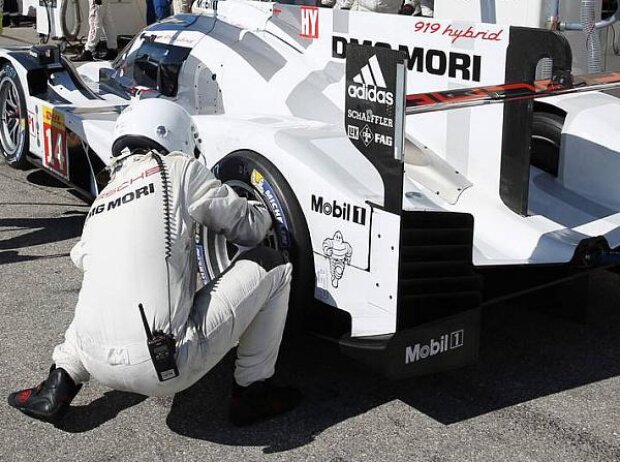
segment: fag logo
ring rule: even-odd
[[[387,91],[387,86],[378,61],[377,55],[373,55],[369,60],[367,64],[363,66],[359,73],[353,77],[353,84],[349,85],[347,90],[349,97],[390,106],[394,105],[394,96],[393,92]]]
[[[424,359],[462,347],[464,344],[464,329],[440,336],[439,339],[432,338],[427,344],[422,344],[418,343],[413,346],[407,346],[405,350],[405,364],[410,364],[419,360]]]
[[[301,6],[301,31],[300,36],[306,38],[314,39],[319,37],[319,7]]]

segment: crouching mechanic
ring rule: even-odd
[[[194,242],[194,221],[199,223],[243,246],[254,246],[262,241],[271,226],[271,216],[261,204],[241,198],[229,187],[221,184],[201,162],[180,152],[194,153],[197,133],[188,114],[178,105],[160,98],[137,101],[120,115],[115,128],[110,182],[93,203],[85,223],[81,239],[71,251],[71,258],[84,274],[74,318],[65,335],[65,341],[53,351],[54,363],[47,379],[36,387],[11,394],[8,399],[10,405],[33,417],[50,421],[56,420],[68,407],[83,383],[92,378],[113,389],[155,396],[174,394],[194,384],[238,343],[230,415],[233,424],[243,425],[274,416],[294,408],[302,397],[295,388],[277,386],[271,381],[286,319],[292,269],[275,250],[259,246],[242,254],[226,272],[195,293],[197,265]],[[138,305],[143,306],[144,320]]]

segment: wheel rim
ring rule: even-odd
[[[204,227],[200,230],[201,234],[200,238],[207,253],[204,257],[207,274],[202,275],[204,280],[209,280],[217,276],[237,259],[241,253],[252,248],[229,243],[223,234],[217,234]],[[251,200],[255,200],[260,202],[265,206],[267,205],[258,191],[250,185],[238,180],[230,180],[222,182],[229,186],[241,197]],[[279,250],[278,240],[273,227],[268,233],[263,244],[276,250]]]
[[[21,120],[23,120],[19,94],[17,87],[11,78],[5,77],[0,83],[0,107],[2,111],[2,117],[0,123],[0,142],[5,153],[8,157],[12,157],[18,154],[23,142],[25,127]]]

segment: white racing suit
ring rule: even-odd
[[[151,154],[123,157],[119,170],[113,173],[112,180],[94,202],[86,221],[81,239],[71,251],[71,259],[85,272],[73,321],[65,335],[65,342],[54,349],[53,358],[57,366],[66,370],[76,383],[86,382],[91,377],[111,388],[154,396],[173,394],[189,387],[209,371],[238,342],[235,379],[241,387],[272,376],[285,322],[290,289],[291,265],[281,261],[267,269],[252,260],[238,260],[224,274],[195,293],[197,268],[193,229],[195,220],[241,245],[254,246],[262,240],[271,225],[271,218],[263,205],[240,198],[230,187],[221,185],[204,165],[180,153],[172,153],[162,158],[169,178],[170,220],[169,294],[166,277],[163,186],[158,165]],[[176,360],[180,376],[163,382],[158,380],[147,346],[147,338],[138,307],[139,302],[143,304],[150,328],[174,333],[177,347]]]
[[[85,46],[85,50],[91,51],[91,53],[95,51],[97,45],[101,39],[101,35],[105,35],[107,48],[116,50],[118,46],[117,41],[117,35],[114,23],[110,11],[109,0],[100,0],[100,4],[96,4],[96,0],[89,0],[89,14],[88,18],[89,30]]]
[[[190,13],[191,11],[191,2],[188,0],[173,0],[173,14],[177,14]]]

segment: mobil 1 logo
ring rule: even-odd
[[[368,156],[386,155],[394,157],[402,143],[404,83],[404,70],[400,77],[397,64],[402,61],[401,55],[393,50],[351,44],[347,49],[345,111],[345,127],[350,141],[363,153]]]

